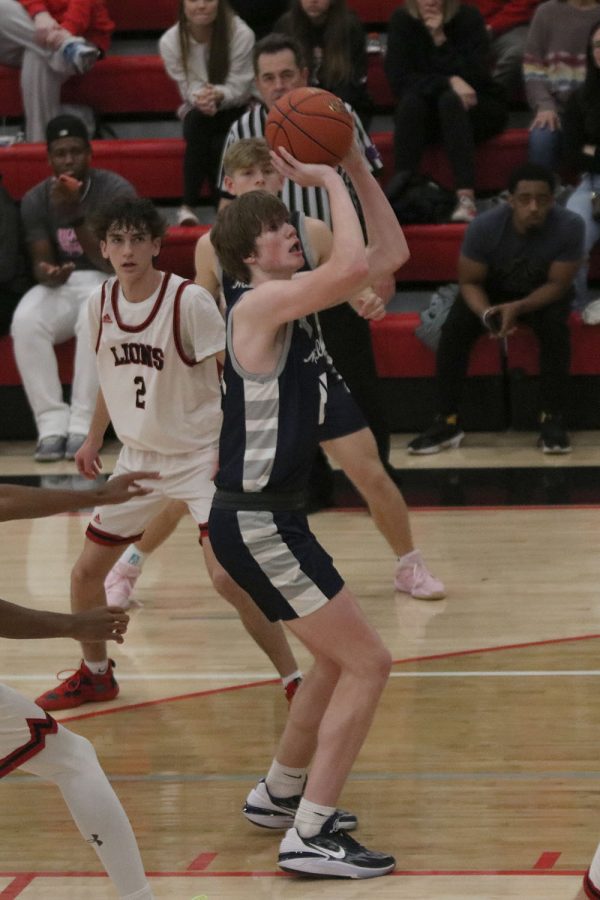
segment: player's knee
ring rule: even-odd
[[[32,772],[39,776],[58,782],[62,779],[75,775],[85,775],[99,764],[93,745],[85,738],[59,725],[58,731],[54,734],[47,736],[44,749],[23,766],[24,770]]]

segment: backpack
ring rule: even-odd
[[[386,192],[391,205],[398,219],[401,224],[438,224],[448,221],[456,203],[456,196],[453,192],[445,188],[432,179],[420,174],[410,174],[403,182],[399,182],[390,193]]]

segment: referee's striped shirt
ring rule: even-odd
[[[286,178],[280,196],[290,212],[302,212],[308,216],[322,220],[331,227],[331,216],[327,191],[321,187],[302,187]],[[223,155],[229,146],[241,139],[256,137],[264,137],[265,124],[267,116],[267,108],[262,104],[256,104],[231,125],[224,146]],[[344,104],[353,117],[355,125],[355,132],[359,144],[371,168],[374,173],[382,169],[383,165],[379,152],[372,142],[355,112],[349,104]],[[361,213],[360,206],[349,178],[343,169],[338,169],[348,188],[359,214]],[[218,183],[223,196],[229,196],[223,186],[223,165],[221,160]]]

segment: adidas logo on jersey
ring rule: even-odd
[[[102,524],[101,516],[98,512],[93,518],[93,521],[97,523],[98,524]]]
[[[107,313],[106,312],[103,316],[102,321],[104,323],[108,323],[108,324],[112,323],[112,320],[109,314]]]

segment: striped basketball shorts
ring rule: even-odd
[[[247,591],[270,621],[287,620],[305,616],[321,608],[342,589],[345,582],[335,568],[331,557],[321,546],[310,530],[306,515],[300,511],[281,511],[217,509],[213,506],[209,519],[209,535],[212,547],[217,559],[237,584]]]

